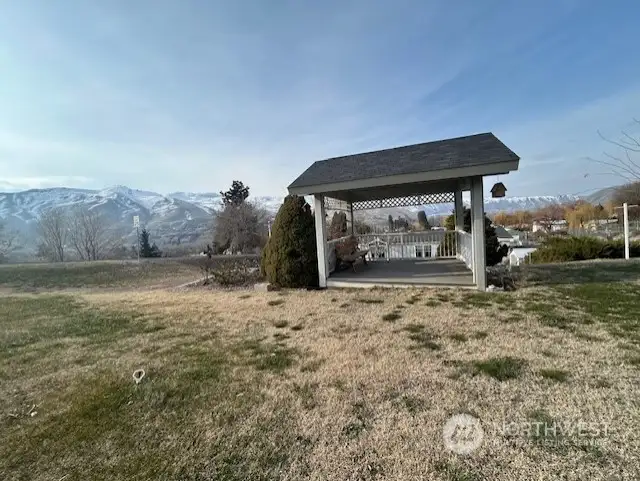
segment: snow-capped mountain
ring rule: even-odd
[[[132,189],[125,186],[115,186],[100,190],[62,188],[38,189],[12,193],[0,193],[0,220],[10,230],[19,232],[23,245],[28,248],[34,247],[36,236],[36,225],[38,216],[49,208],[82,206],[99,212],[108,220],[111,230],[126,243],[133,243],[135,238],[133,223],[133,216],[139,216],[141,224],[150,231],[155,241],[161,245],[191,243],[210,237],[214,212],[221,208],[221,196],[216,193],[190,193],[180,192],[164,195],[158,193]],[[270,211],[276,212],[283,199],[271,197],[257,197],[253,199],[262,204]]]
[[[139,216],[141,224],[150,231],[155,241],[160,245],[205,242],[210,238],[214,211],[221,209],[221,196],[217,193],[201,193],[175,192],[167,195],[134,189],[124,186],[114,186],[100,190],[61,188],[39,189],[10,193],[0,193],[0,219],[7,228],[19,232],[25,247],[34,248],[36,240],[36,220],[42,212],[52,207],[63,207],[80,206],[99,211],[108,221],[113,232],[122,237],[124,243],[132,243],[135,236],[133,225],[133,216]],[[501,211],[532,210],[552,204],[558,204],[578,200],[572,196],[541,196],[537,197],[508,197],[497,199],[485,198],[485,210],[489,213]],[[448,204],[438,204],[426,206],[390,209],[363,212],[365,218],[371,221],[386,221],[388,215],[414,217],[419,210],[425,210],[429,216],[449,214],[454,206]],[[257,201],[274,215],[283,201],[283,197],[253,197]]]
[[[519,197],[485,198],[485,212],[489,213],[493,213],[502,211],[507,212],[511,212],[521,210],[534,210],[551,205],[563,204],[575,202],[580,198],[573,195],[559,195],[557,196],[539,196]]]
[[[521,210],[536,210],[551,205],[556,205],[576,202],[579,198],[572,195],[560,195],[558,196],[535,196],[521,197],[485,198],[484,201],[485,212],[489,214],[500,212],[513,212]],[[399,216],[408,218],[415,219],[418,211],[424,210],[427,216],[439,216],[451,214],[454,208],[453,203],[444,203],[442,204],[434,204],[423,206],[413,206],[401,208],[392,208],[388,209],[360,211],[359,214],[363,219],[369,222],[376,222],[385,223],[390,213],[394,218]],[[469,207],[468,199],[463,198],[463,202]]]

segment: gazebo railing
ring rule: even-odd
[[[399,259],[432,258],[457,258],[457,237],[455,231],[438,231],[434,231],[399,233],[358,234],[359,248],[369,250],[368,259],[373,261]]]
[[[454,233],[456,234],[457,254],[457,258],[465,262],[466,266],[470,269],[472,268],[472,238],[471,234],[460,230],[458,230]]]

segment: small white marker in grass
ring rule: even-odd
[[[145,372],[143,369],[139,369],[135,371],[134,370],[133,377],[134,381],[136,384],[136,385],[140,384],[145,376]]]

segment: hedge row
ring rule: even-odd
[[[612,259],[624,257],[624,241],[610,241],[601,239],[594,237],[547,237],[539,248],[531,254],[531,263],[541,263],[564,262],[597,259]],[[636,242],[632,242],[630,246],[630,253],[631,257],[640,257],[640,243]]]

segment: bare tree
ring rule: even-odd
[[[264,208],[257,204],[252,202],[243,202],[239,204],[228,204],[215,216],[215,232],[214,239],[218,250],[222,250],[231,249],[232,252],[241,252],[246,253],[258,247],[263,246],[266,241],[267,235],[267,212]]]
[[[640,205],[640,181],[639,181],[626,184],[616,188],[611,198],[611,204],[615,207],[620,206],[624,203],[627,203],[631,205]]]
[[[640,135],[636,134],[631,134],[627,131],[621,130],[621,137],[617,140],[608,138],[598,131],[600,138],[618,150],[615,154],[605,151],[602,155],[607,159],[596,159],[589,157],[588,160],[608,168],[608,174],[614,175],[623,179],[628,183],[634,183],[640,181]],[[640,120],[633,118],[633,124],[636,128],[640,127]]]
[[[17,234],[14,232],[10,232],[6,230],[4,224],[0,223],[0,263],[5,262],[14,244]]]
[[[68,217],[66,211],[60,207],[55,207],[41,213],[38,220],[38,224],[41,240],[39,247],[39,255],[52,262],[63,262],[65,259],[65,251],[68,233]]]
[[[106,219],[99,212],[82,207],[79,207],[73,211],[69,217],[69,237],[70,243],[81,260],[90,261],[97,260],[103,258],[110,246],[111,241],[107,226]]]

